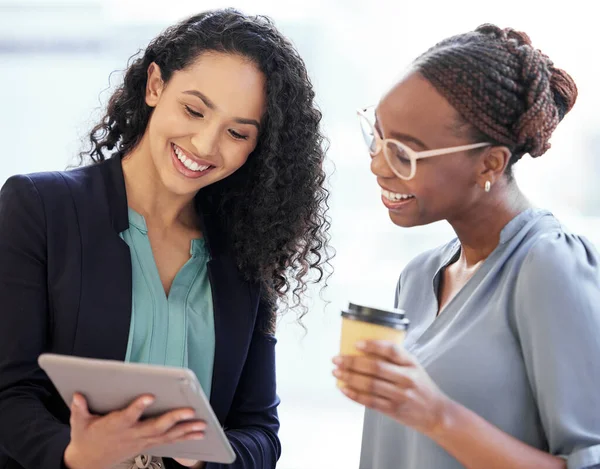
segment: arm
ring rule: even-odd
[[[533,247],[524,262],[515,293],[515,309],[514,320],[532,390],[537,402],[541,421],[547,437],[550,453],[567,457],[569,469],[593,468],[600,463],[600,256],[586,240],[575,236],[555,233],[552,237],[544,238]]]
[[[442,447],[467,469],[567,469],[564,460],[529,446],[502,431],[465,407],[444,395],[414,358],[400,346],[387,341],[367,341],[363,347],[356,345],[366,353],[367,357],[338,357],[334,361],[339,367],[333,374],[347,384],[341,391],[354,401],[380,412],[426,435]]]
[[[432,439],[468,469],[566,469],[567,465],[563,459],[534,448],[526,444],[502,431],[465,407],[453,401],[448,400],[443,421],[432,431],[427,434]]]
[[[513,321],[521,347],[526,368],[548,442],[548,451],[542,451],[527,445],[507,434],[463,406],[444,395],[414,358],[402,348],[386,342],[370,341],[363,349],[369,357],[338,357],[335,361],[339,368],[333,373],[349,385],[342,391],[351,399],[383,413],[431,438],[468,469],[565,469],[595,469],[600,467],[600,368],[598,360],[600,353],[600,260],[597,253],[585,242],[577,238],[556,234],[554,238],[544,238],[531,250],[523,264],[514,294]]]
[[[279,427],[277,412],[279,400],[276,394],[275,363],[275,338],[261,330],[262,326],[267,323],[266,319],[271,312],[270,306],[261,301],[254,332],[247,357],[228,417],[225,422],[226,434],[237,456],[236,461],[230,465],[211,463],[199,463],[195,468],[210,469],[274,469],[281,452],[280,442],[277,434]],[[173,461],[167,461],[175,467],[184,467]]]
[[[33,183],[28,177],[20,176],[9,179],[0,192],[0,306],[0,421],[0,450],[26,468],[64,468],[63,454],[70,440],[70,430],[47,410],[47,404],[57,398],[52,392],[52,385],[37,364],[37,359],[46,347],[49,320],[46,263],[46,224],[42,201]]]

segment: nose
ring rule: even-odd
[[[191,137],[191,142],[197,154],[201,158],[213,159],[219,154],[219,145],[221,133],[221,129],[216,122],[207,122],[205,125],[201,126],[195,134]]]
[[[395,178],[396,176],[389,166],[384,156],[383,151],[379,151],[375,156],[372,156],[370,167],[372,173],[376,176],[380,178]]]

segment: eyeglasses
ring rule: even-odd
[[[422,151],[415,151],[406,145],[399,141],[394,139],[382,139],[374,126],[374,105],[357,111],[363,138],[372,157],[383,151],[384,156],[387,163],[396,176],[402,179],[409,180],[415,176],[417,160],[440,155],[450,154],[492,145],[491,143],[477,143],[441,149]]]

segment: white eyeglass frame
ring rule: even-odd
[[[421,151],[416,151],[412,149],[405,144],[395,139],[386,138],[382,139],[367,113],[371,109],[376,106],[371,106],[357,110],[358,117],[370,125],[375,139],[375,147],[372,152],[369,148],[370,156],[375,156],[383,150],[385,161],[396,176],[404,180],[409,180],[415,177],[416,172],[417,160],[430,157],[455,153],[488,146],[492,146],[492,143],[487,142],[483,142],[440,149]],[[394,166],[393,162],[394,156],[389,154],[387,142],[395,144],[405,152],[411,163],[410,175],[406,176],[400,173]]]

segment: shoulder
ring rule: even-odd
[[[106,194],[107,183],[111,178],[110,162],[108,160],[101,163],[84,166],[62,171],[39,172],[12,176],[4,185],[8,190],[16,188],[23,190],[28,187],[36,193],[38,198],[46,205],[54,207],[65,201],[69,202],[74,199],[85,200],[93,199]]]
[[[15,191],[26,192],[31,191],[37,194],[41,199],[54,198],[60,195],[63,190],[72,187],[79,187],[83,188],[90,180],[101,176],[102,168],[98,165],[92,165],[65,171],[53,171],[14,175],[7,179],[3,186],[4,192],[10,192]]]
[[[0,190],[0,208],[3,218],[17,222],[26,218],[41,220],[46,224],[59,232],[64,230],[69,221],[78,220],[79,214],[92,213],[96,215],[90,221],[105,219],[104,213],[108,212],[107,203],[107,190],[103,173],[103,164],[99,164],[66,171],[44,172],[16,175],[9,178],[2,186]]]
[[[524,256],[519,275],[519,282],[533,282],[537,283],[544,282],[549,286],[553,284],[569,284],[575,282],[583,276],[590,276],[598,277],[600,272],[600,258],[597,250],[585,237],[567,232],[560,226],[538,235]]]
[[[567,232],[562,227],[558,226],[539,235],[524,255],[518,274],[514,291],[514,306],[518,323],[539,324],[551,317],[559,321],[565,326],[564,321],[569,317],[569,323],[577,322],[583,331],[588,324],[596,324],[600,318],[598,307],[600,303],[600,257],[595,247],[584,237]]]

